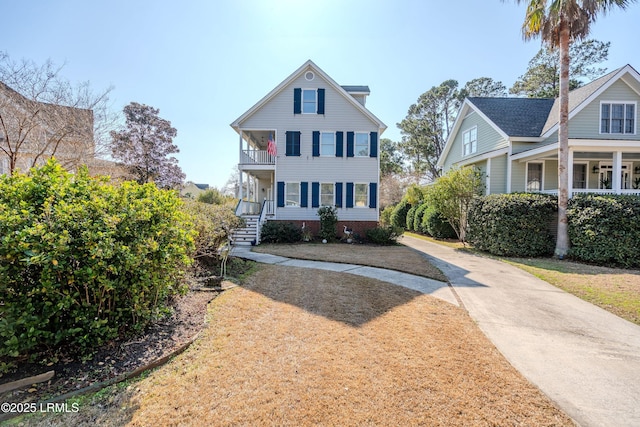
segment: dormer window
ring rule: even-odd
[[[600,134],[636,134],[636,121],[635,119],[636,103],[630,103],[602,102],[601,107]]]

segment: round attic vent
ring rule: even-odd
[[[309,71],[305,73],[305,78],[307,81],[311,81],[313,80],[315,76],[313,72],[311,71]]]

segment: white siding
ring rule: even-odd
[[[276,219],[317,219],[317,208],[311,208],[311,182],[330,183],[343,182],[343,198],[346,198],[346,183],[377,183],[379,191],[379,151],[380,131],[377,124],[360,111],[330,84],[322,79],[317,73],[313,81],[306,81],[303,71],[298,78],[294,80],[260,109],[239,124],[241,129],[276,129],[277,157],[275,182],[309,182],[309,208],[277,208]],[[294,88],[312,89],[325,88],[325,114],[293,114]],[[343,157],[313,157],[312,152],[312,131],[344,132],[343,149]],[[358,132],[378,132],[378,157],[347,157],[347,135],[349,131]],[[361,208],[348,208],[339,208],[338,215],[339,220],[357,220],[376,221],[378,217],[378,209]],[[301,131],[300,157],[286,156],[286,131]]]

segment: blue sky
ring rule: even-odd
[[[508,88],[525,70],[529,61],[541,46],[538,40],[523,42],[520,32],[525,6],[498,0],[463,0],[448,2],[440,0],[217,0],[213,1],[117,0],[25,0],[19,1],[1,0],[3,20],[0,48],[14,59],[26,58],[41,63],[49,58],[59,64],[67,62],[61,73],[72,82],[89,81],[97,92],[113,85],[113,108],[119,111],[132,100],[153,106],[179,131],[175,141],[181,151],[177,156],[188,180],[220,187],[225,184],[238,160],[238,136],[228,125],[310,58],[341,85],[369,85],[371,92],[366,106],[389,127],[382,137],[401,140],[396,124],[405,117],[408,107],[425,91],[447,79],[457,79],[461,86],[471,79],[486,76],[503,82]],[[640,70],[640,3],[635,3],[626,12],[616,11],[600,17],[593,27],[591,37],[612,43],[606,65],[610,71],[628,63]]]

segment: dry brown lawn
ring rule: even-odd
[[[144,426],[191,425],[202,426],[244,425],[248,426],[367,425],[473,425],[573,425],[571,421],[508,363],[480,331],[464,310],[432,297],[379,281],[348,274],[280,266],[262,265],[243,286],[225,292],[210,304],[210,323],[201,338],[187,351],[146,378],[133,384],[105,404],[100,415],[91,414],[96,408],[82,408],[79,413],[48,419],[61,421],[59,425],[120,425]]]
[[[427,261],[426,257],[419,252],[405,246],[380,246],[356,244],[334,243],[323,244],[317,243],[300,243],[298,244],[261,244],[252,249],[256,252],[267,253],[292,258],[334,262],[345,263],[386,268],[443,281],[448,281],[442,272]]]

